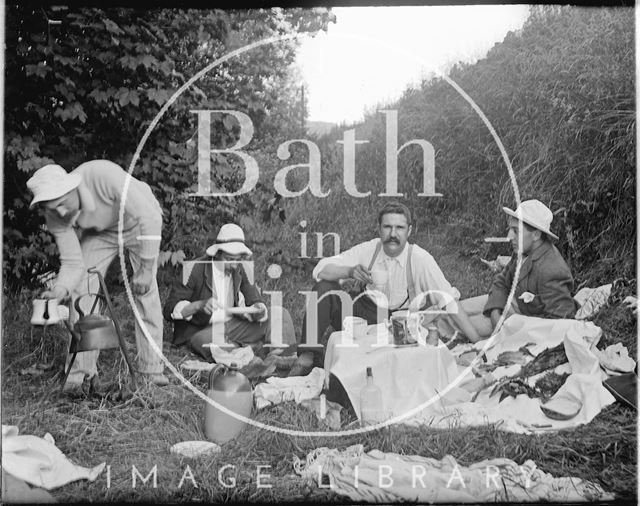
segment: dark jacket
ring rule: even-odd
[[[169,297],[164,306],[163,313],[165,319],[174,323],[174,331],[172,341],[175,345],[181,345],[187,342],[193,334],[209,324],[210,316],[202,310],[194,313],[190,321],[182,320],[172,320],[171,315],[176,304],[184,299],[191,302],[208,299],[212,296],[212,263],[196,263],[191,271],[186,286],[182,282],[181,277],[174,281]],[[233,274],[234,307],[238,305],[239,291],[243,294],[246,306],[250,306],[257,302],[263,302],[255,285],[250,283],[242,265]],[[207,261],[212,257],[204,256],[196,259],[196,261]]]
[[[556,247],[548,241],[544,241],[539,247],[529,254],[522,264],[516,289],[515,296],[520,312],[524,315],[545,318],[574,318],[578,305],[572,297],[574,282],[569,268]],[[510,261],[496,277],[489,291],[488,300],[483,313],[488,317],[493,309],[504,309],[513,282],[518,256],[514,254]],[[525,292],[529,292],[535,296],[531,302],[526,303],[519,297]]]

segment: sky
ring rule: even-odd
[[[509,31],[521,29],[527,17],[529,8],[525,5],[474,5],[468,6],[342,7],[332,9],[338,21],[329,25],[328,33],[321,33],[304,41],[299,51],[297,61],[306,84],[305,93],[309,108],[309,120],[337,123],[360,121],[366,110],[373,110],[377,104],[391,101],[398,98],[406,87],[448,69],[455,61],[473,62],[483,57],[496,42],[502,41]]]

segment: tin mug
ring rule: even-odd
[[[418,326],[423,316],[407,311],[396,311],[390,317],[395,345],[403,345],[416,343],[419,331]]]

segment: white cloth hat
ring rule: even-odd
[[[222,250],[233,255],[245,254],[250,255],[252,254],[251,250],[245,245],[245,238],[244,233],[238,225],[232,224],[224,224],[221,228],[214,244],[207,248],[206,253],[209,256],[213,257],[220,250]]]
[[[82,180],[80,174],[68,173],[60,165],[50,164],[38,169],[27,182],[27,186],[34,196],[34,197],[29,207],[33,207],[36,203],[41,202],[51,201],[63,196],[70,191],[78,187]]]
[[[512,210],[506,207],[503,207],[504,212],[517,219],[522,219],[523,222],[541,231],[551,237],[557,240],[559,238],[550,231],[550,226],[553,219],[553,214],[549,208],[539,201],[535,199],[522,202],[515,211]]]

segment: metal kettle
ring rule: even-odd
[[[68,353],[72,354],[62,381],[61,391],[63,389],[76,357],[79,352],[104,349],[119,348],[130,372],[132,386],[136,390],[135,372],[130,361],[111,300],[107,286],[101,273],[96,267],[91,267],[86,271],[90,274],[94,274],[98,277],[101,293],[95,294],[83,294],[74,301],[74,306],[80,317],[73,327],[66,319],[64,322],[72,337]],[[79,305],[79,300],[86,295],[95,295],[95,299],[89,314],[85,315]],[[93,312],[97,305],[99,298],[103,299],[111,317],[99,314]]]
[[[96,313],[84,314],[79,305],[80,300],[87,295],[93,295],[88,293],[82,295],[75,300],[74,306],[79,315],[79,318],[73,327],[65,320],[65,324],[71,333],[75,342],[75,348],[77,352],[94,350],[119,348],[119,340],[113,320],[108,316]]]

